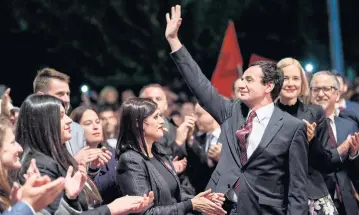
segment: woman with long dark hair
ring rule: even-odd
[[[104,140],[103,128],[100,120],[98,115],[95,110],[90,107],[81,106],[74,109],[70,115],[70,118],[75,122],[81,125],[84,130],[84,134],[87,144],[89,148],[102,148],[111,152],[111,159],[103,166],[100,169],[99,175],[94,179],[94,181],[102,197],[105,204],[111,202],[116,199],[119,195],[116,191],[116,170],[115,150],[107,144]]]
[[[131,98],[124,102],[120,110],[120,119],[119,136],[116,151],[116,155],[118,159],[117,169],[117,182],[121,195],[137,195],[153,190],[155,198],[153,205],[143,213],[146,214],[167,215],[172,214],[190,214],[195,211],[210,214],[226,214],[221,206],[224,200],[224,195],[213,193],[209,190],[199,194],[195,197],[186,195],[181,188],[172,163],[165,151],[155,141],[162,138],[164,121],[155,102],[149,99],[137,98]]]
[[[66,149],[65,142],[71,138],[70,129],[70,125],[72,121],[65,113],[64,104],[58,99],[52,96],[46,95],[30,95],[23,103],[21,107],[16,130],[16,135],[17,141],[21,143],[24,149],[22,160],[25,167],[29,166],[31,159],[36,159],[37,165],[41,175],[47,175],[53,179],[66,175],[66,171],[69,166],[73,166],[74,170],[78,171],[78,164]],[[134,212],[145,209],[149,200],[142,197],[128,197],[120,198],[107,205],[100,206],[102,200],[97,188],[91,180],[87,179],[83,191],[79,194],[78,198],[69,200],[80,206],[84,214],[102,214],[110,215]],[[59,205],[60,195],[55,201],[45,209],[52,214],[55,212]],[[83,167],[81,171],[85,171]]]

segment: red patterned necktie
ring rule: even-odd
[[[332,120],[329,118],[327,118],[328,127],[329,133],[329,139],[330,143],[333,148],[337,148],[338,146],[338,144],[335,137],[331,124]],[[336,185],[336,191],[339,201],[342,202],[342,194],[339,186],[337,182]]]
[[[331,123],[332,120],[329,118],[327,118],[328,127],[329,133],[329,139],[330,143],[333,148],[337,148],[338,146],[337,141],[336,141],[334,133],[332,128]]]
[[[253,111],[249,114],[247,121],[242,128],[236,131],[236,135],[239,140],[240,156],[241,162],[243,166],[246,164],[247,160],[247,138],[249,134],[252,130],[252,124],[253,120],[256,115],[256,113],[257,112]],[[238,192],[238,188],[240,184],[240,180],[238,179],[235,185],[234,189],[237,193]]]
[[[245,165],[247,161],[247,138],[249,134],[252,130],[252,124],[253,120],[256,115],[256,113],[257,112],[253,111],[249,114],[249,116],[246,123],[245,124],[241,129],[236,131],[236,135],[239,141],[240,155],[242,165]]]

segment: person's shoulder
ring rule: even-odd
[[[129,149],[121,153],[118,160],[120,161],[118,162],[137,162],[145,159],[144,158],[139,152],[138,152],[134,150]]]
[[[318,122],[319,122],[323,121],[326,117],[323,107],[319,105],[313,104],[305,104],[307,108],[316,120]]]
[[[304,125],[304,122],[296,117],[293,116],[285,111],[281,110],[279,107],[275,107],[275,111],[279,111],[278,112],[277,114],[282,117],[282,120],[284,124],[285,127],[286,125],[286,128],[294,127],[298,127],[299,126]]]
[[[314,104],[304,104],[308,109],[309,110],[314,114],[316,115],[321,114],[319,115],[324,114],[324,110],[323,110],[322,106]]]
[[[342,126],[345,127],[356,127],[356,124],[351,120],[345,118],[339,117],[335,117],[334,119],[336,124],[341,125],[342,128]]]
[[[18,214],[25,215],[34,215],[34,212],[31,206],[26,203],[22,201],[21,201],[19,202],[18,202],[10,208],[2,213],[2,215],[20,215]]]
[[[347,108],[352,108],[358,110],[359,108],[359,103],[351,101],[346,101]]]
[[[23,157],[25,158],[23,162],[24,164],[29,163],[30,163],[31,160],[34,159],[36,160],[36,164],[37,166],[41,165],[45,166],[48,165],[52,165],[56,163],[57,163],[54,159],[40,152],[34,151],[28,153]]]
[[[72,122],[70,125],[71,132],[83,132],[83,129],[80,124],[76,123],[77,122]]]

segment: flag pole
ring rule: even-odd
[[[339,7],[338,0],[328,0],[328,4],[329,26],[330,47],[331,57],[331,65],[332,69],[333,69],[340,74],[345,76],[343,57],[342,43],[341,34],[340,22],[339,11]]]

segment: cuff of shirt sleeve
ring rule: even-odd
[[[353,157],[349,155],[349,159],[352,160],[356,159],[359,155],[359,150],[356,155]]]
[[[191,211],[193,211],[192,205],[192,201],[190,200],[191,199],[187,200],[183,202],[184,204],[185,212],[187,213]]]
[[[89,167],[87,172],[88,176],[90,176],[92,179],[98,175],[101,169],[102,168],[92,169]]]

